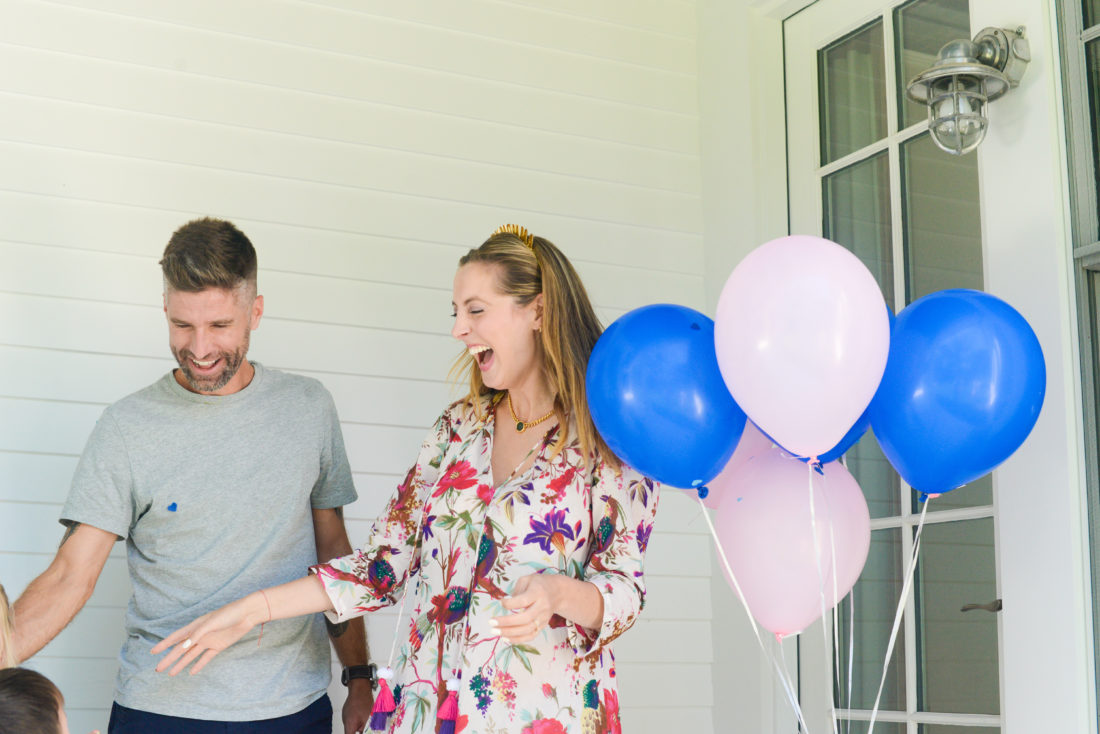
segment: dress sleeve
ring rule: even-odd
[[[600,630],[592,630],[569,622],[569,639],[578,657],[598,656],[608,644],[633,625],[644,606],[645,594],[644,560],[657,509],[659,485],[624,465],[620,472],[600,461],[595,467],[591,496],[592,522],[590,555],[584,570],[584,579],[596,586],[603,598],[604,612]]]
[[[316,574],[333,604],[335,612],[326,612],[326,616],[335,624],[393,604],[400,596],[407,581],[419,571],[420,557],[422,510],[426,498],[439,477],[439,466],[453,435],[448,411],[442,414],[423,442],[416,461],[372,528],[368,544],[350,554],[310,568],[310,572]]]

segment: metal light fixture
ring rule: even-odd
[[[1022,27],[1013,30],[989,27],[982,30],[971,40],[961,39],[953,40],[942,47],[933,66],[912,79],[907,86],[907,95],[911,100],[928,106],[929,126],[933,140],[938,147],[951,154],[962,155],[975,149],[984,138],[988,124],[985,107],[987,103],[1001,96],[1018,85],[1030,58],[1030,49]]]

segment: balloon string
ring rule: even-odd
[[[821,466],[813,457],[807,465],[809,500],[809,512],[819,588],[822,633],[826,666],[825,674],[827,690],[831,685],[828,669],[831,665],[829,650],[830,645],[826,625],[826,602],[825,581],[823,576],[821,558],[822,551],[818,537],[814,494],[813,477],[815,470]],[[831,694],[829,700],[829,710],[833,734],[838,734],[836,711]],[[835,598],[835,554],[832,558],[834,589],[834,600]]]
[[[719,556],[733,586],[737,596],[747,615],[759,646],[773,665],[778,678],[805,734],[810,734],[810,729],[806,723],[789,675],[786,671],[785,663],[781,666],[774,653],[764,644],[754,617],[734,574],[706,507],[701,498],[697,498],[703,516],[714,541]],[[776,639],[780,642],[780,654],[782,654],[781,640]]]
[[[847,679],[847,711],[848,715],[847,724],[847,734],[851,734],[851,727],[852,693],[853,679],[855,612],[854,595],[854,586],[849,595],[850,605],[850,616],[849,639]]]
[[[867,734],[873,734],[875,724],[890,660],[891,658],[907,599],[910,593],[921,542],[921,535],[929,502],[925,500],[914,538],[913,550],[906,570],[903,588],[896,612],[885,657],[879,686],[871,716]],[[927,495],[927,500],[939,495]]]
[[[837,637],[842,628],[840,616],[840,609],[842,601],[839,597],[839,585],[837,577],[835,531],[835,526],[830,522],[829,534],[832,557],[833,589],[833,597],[836,601],[832,608],[832,619],[834,662],[834,678],[837,692],[841,691],[841,673],[843,669],[841,659],[841,649],[837,642]],[[847,727],[850,734],[851,718],[850,719],[851,708],[850,701],[851,689],[848,685],[849,703],[846,711],[847,719]],[[839,692],[833,698],[835,706],[838,701]],[[850,598],[854,596],[854,587],[849,592]],[[849,665],[852,657],[849,653]]]
[[[779,653],[779,660],[782,662],[781,673],[780,677],[787,691],[788,698],[793,702],[797,702],[797,697],[794,692],[793,685],[790,681],[793,680],[788,668],[785,655],[782,647],[780,644]],[[808,728],[803,720],[800,708],[795,703],[796,712],[798,715],[799,720],[802,725],[802,730],[808,734]],[[780,663],[776,663],[777,667]]]
[[[851,733],[851,710],[854,650],[854,618],[855,614],[854,599],[854,586],[847,595],[850,602],[850,623],[848,639],[847,676],[847,702],[844,710],[847,734]],[[837,633],[842,630],[840,611],[842,600],[838,600],[832,609],[832,616],[834,636],[833,646],[834,654],[834,679],[837,691],[842,690],[841,672],[843,668],[841,660],[841,647],[836,642]],[[830,542],[833,555],[834,593],[834,599],[838,594],[838,586],[836,578],[836,548],[834,527],[830,525]]]

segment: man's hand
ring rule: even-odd
[[[342,717],[345,734],[358,734],[365,731],[370,718],[374,700],[372,685],[368,679],[354,678],[349,681],[346,699],[342,709]]]

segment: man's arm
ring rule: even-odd
[[[14,604],[14,648],[18,661],[25,661],[42,649],[75,617],[91,595],[108,556],[117,539],[115,534],[87,525],[75,524],[69,527],[50,566],[30,584]]]
[[[349,554],[353,551],[344,525],[342,508],[313,509],[313,518],[318,558],[321,563]],[[363,617],[332,625],[326,618],[329,635],[342,666],[365,665],[370,661]],[[348,686],[348,697],[343,709],[343,721],[347,734],[363,731],[369,719],[373,702],[373,691],[370,682],[364,679],[352,679]]]

